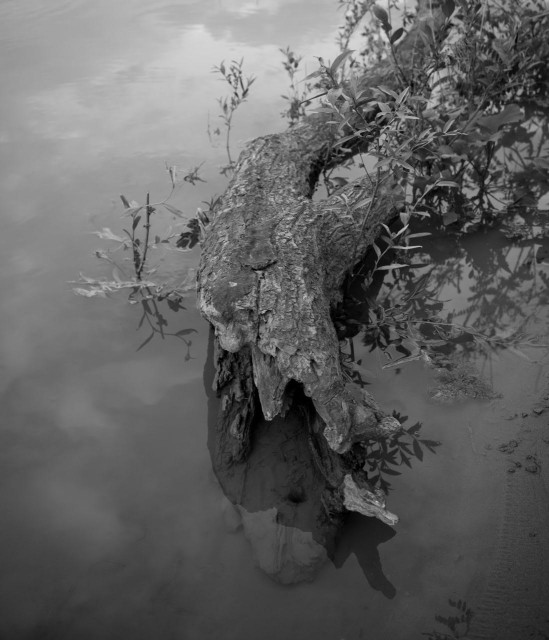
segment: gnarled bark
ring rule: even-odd
[[[292,380],[302,383],[306,395],[312,398],[316,410],[325,423],[324,434],[332,449],[340,453],[347,451],[357,439],[393,434],[399,425],[381,411],[368,395],[354,389],[343,378],[340,364],[339,343],[329,312],[341,298],[341,288],[346,275],[377,236],[382,224],[395,217],[401,193],[388,174],[373,183],[366,177],[349,185],[326,201],[311,201],[311,176],[335,137],[332,128],[322,117],[312,117],[300,126],[283,133],[254,140],[241,154],[235,173],[205,240],[199,275],[199,299],[202,312],[214,326],[220,348],[233,354],[247,349],[246,357],[251,358],[253,376],[264,416],[270,420],[283,411],[285,386]]]
[[[222,398],[213,454],[214,468],[228,489],[231,465],[245,462],[249,451],[251,427],[259,404],[266,420],[285,415],[291,401],[287,385],[298,383],[312,402],[314,416],[302,424],[309,438],[311,455],[300,464],[312,464],[322,471],[324,504],[331,503],[334,514],[348,509],[379,517],[386,522],[396,523],[396,517],[385,511],[384,498],[371,488],[356,458],[345,456],[356,443],[397,433],[401,427],[397,420],[383,412],[369,394],[345,379],[341,371],[339,343],[330,312],[341,299],[341,290],[346,274],[360,260],[384,224],[396,215],[401,192],[390,175],[379,176],[374,183],[366,177],[353,183],[326,200],[314,203],[311,198],[315,174],[334,140],[335,132],[322,116],[314,116],[290,131],[254,140],[241,154],[234,176],[205,238],[199,275],[199,300],[201,310],[215,328],[217,373],[215,385]]]
[[[252,483],[248,460],[254,422],[260,419],[259,407],[266,421],[285,416],[293,400],[296,385],[302,390],[297,395],[303,410],[301,424],[308,445],[308,457],[295,463],[313,466],[318,471],[309,478],[321,487],[306,492],[316,496],[317,513],[307,527],[312,531],[318,526],[318,508],[328,523],[346,510],[354,510],[394,525],[398,518],[386,510],[384,496],[368,485],[364,468],[364,442],[371,438],[391,437],[402,429],[397,420],[384,412],[367,392],[345,379],[341,369],[339,343],[330,313],[341,299],[344,279],[380,233],[382,223],[388,223],[396,216],[403,195],[391,174],[377,174],[375,180],[367,176],[350,184],[324,201],[314,202],[311,197],[321,168],[338,160],[332,155],[338,132],[326,114],[314,114],[286,132],[261,137],[249,143],[241,153],[233,177],[206,233],[198,275],[199,308],[215,329],[217,375],[214,386],[222,401],[211,447],[214,470],[231,501],[242,505],[243,485]],[[361,79],[364,86],[396,85],[391,64],[384,63]],[[404,49],[418,45],[412,29],[401,45]]]

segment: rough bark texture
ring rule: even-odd
[[[319,486],[315,489],[309,486],[306,495],[314,495],[316,508],[310,509],[308,531],[315,531],[322,519],[325,532],[314,536],[318,539],[327,538],[325,525],[348,509],[375,516],[393,525],[398,518],[386,510],[384,496],[368,485],[364,467],[364,449],[359,445],[371,438],[389,437],[402,429],[398,421],[381,410],[369,394],[343,377],[341,366],[339,344],[330,313],[340,300],[343,281],[378,235],[382,225],[395,217],[403,194],[391,175],[377,175],[375,181],[366,176],[323,201],[314,202],[311,198],[321,167],[338,160],[331,156],[337,132],[326,114],[313,114],[288,131],[255,139],[242,151],[230,183],[205,237],[198,277],[199,307],[215,329],[217,372],[214,387],[222,402],[210,446],[214,469],[231,502],[242,505],[244,486],[253,484],[250,457],[252,431],[261,419],[259,406],[266,421],[284,418],[291,405],[296,387],[302,408],[301,425],[307,447],[299,446],[295,465],[312,465],[317,471],[308,478]],[[363,78],[363,86],[395,85],[391,64],[383,63]],[[412,30],[404,40],[403,49],[418,45]],[[305,526],[295,514],[295,526]]]
[[[339,453],[348,451],[355,440],[392,433],[399,425],[383,414],[368,396],[346,385],[341,372],[338,340],[330,315],[331,309],[340,299],[343,280],[378,234],[381,225],[395,216],[400,192],[389,175],[373,184],[366,178],[352,184],[327,200],[316,203],[310,199],[310,177],[333,139],[333,131],[317,117],[290,131],[255,140],[242,152],[232,181],[206,237],[199,277],[199,299],[202,312],[214,326],[221,349],[231,353],[244,352],[240,358],[251,358],[253,375],[264,416],[270,420],[283,411],[285,388],[291,379],[301,383],[326,425],[324,433],[331,447]]]
[[[216,388],[222,398],[213,452],[214,468],[228,490],[231,465],[246,461],[250,448],[250,434],[258,402],[267,421],[285,414],[291,402],[288,383],[298,383],[312,402],[314,417],[302,422],[310,448],[310,458],[297,464],[310,464],[320,470],[323,481],[317,505],[330,503],[335,514],[347,509],[378,516],[386,522],[395,523],[397,518],[385,510],[384,497],[369,487],[359,461],[343,456],[358,442],[399,432],[399,422],[384,413],[369,394],[342,377],[339,344],[330,311],[341,299],[341,287],[349,270],[360,260],[384,224],[396,215],[400,192],[389,175],[381,176],[373,184],[368,177],[351,184],[325,201],[313,202],[310,197],[319,164],[324,161],[336,134],[321,116],[314,116],[290,131],[257,139],[242,152],[232,180],[205,238],[199,276],[199,306],[216,330]],[[234,503],[243,504],[233,492]]]
[[[340,456],[331,449],[322,434],[323,421],[318,417],[310,399],[306,398],[297,384],[290,384],[286,396],[288,407],[284,417],[278,416],[271,421],[263,419],[258,410],[253,418],[253,434],[241,416],[250,417],[255,409],[253,399],[256,395],[252,388],[249,395],[243,383],[251,381],[251,357],[246,359],[246,349],[234,354],[218,349],[214,355],[214,338],[212,330],[205,382],[208,389],[217,374],[216,386],[222,384],[219,398],[210,393],[208,444],[215,473],[227,498],[224,508],[224,520],[230,532],[241,528],[250,542],[257,565],[274,580],[286,584],[313,579],[317,571],[329,558],[336,563],[335,544],[346,510],[358,510],[364,514],[377,517],[386,523],[394,524],[396,518],[386,511],[384,495],[369,487],[361,467],[363,460],[354,451]],[[390,527],[380,521],[377,531],[391,537]],[[225,368],[228,363],[242,368],[229,370]],[[243,449],[244,442],[253,442],[253,447]],[[247,375],[246,361],[250,369]]]

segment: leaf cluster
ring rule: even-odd
[[[170,336],[178,339],[184,343],[186,347],[186,353],[183,360],[187,361],[192,358],[190,350],[193,342],[185,336],[198,332],[193,328],[187,328],[172,332],[167,331],[168,322],[161,310],[160,304],[161,300],[153,296],[147,299],[143,297],[140,301],[142,309],[142,314],[138,324],[138,329],[141,329],[146,323],[151,331],[147,338],[141,343],[137,349],[139,351],[152,341],[155,336],[165,339]],[[185,309],[180,300],[174,300],[167,297],[167,303],[170,311],[175,312]]]
[[[130,224],[123,228],[124,235],[117,234],[107,227],[94,233],[101,239],[115,244],[106,250],[100,249],[95,251],[95,256],[112,267],[111,278],[91,278],[81,274],[73,290],[78,295],[86,297],[107,297],[122,290],[129,291],[129,301],[133,303],[151,301],[166,302],[173,311],[182,308],[181,303],[188,290],[188,284],[184,281],[176,287],[154,277],[158,268],[149,265],[150,252],[162,248],[166,250],[191,248],[195,244],[193,237],[185,244],[182,240],[182,234],[174,231],[171,226],[162,234],[152,233],[153,219],[163,210],[178,219],[183,219],[186,215],[169,201],[178,186],[185,183],[193,185],[202,180],[199,174],[200,166],[181,173],[174,164],[166,167],[170,179],[171,189],[167,197],[160,201],[152,203],[148,193],[144,205],[129,199],[124,195],[120,196],[124,208],[122,216],[129,218]],[[115,260],[114,256],[119,251],[132,254],[121,261]],[[202,221],[208,221],[207,216],[200,211],[198,218]],[[194,219],[186,224],[192,231]],[[123,265],[124,262],[132,264],[130,269]]]
[[[489,220],[496,210],[506,174],[493,165],[501,164],[501,149],[509,145],[510,133],[530,116],[532,108],[544,108],[547,104],[549,45],[539,39],[549,23],[549,14],[540,0],[535,0],[518,13],[513,3],[485,1],[482,5],[464,0],[444,0],[439,16],[421,20],[420,26],[413,34],[406,29],[406,15],[402,26],[393,31],[390,16],[391,2],[387,10],[373,2],[344,2],[347,37],[340,41],[345,47],[333,63],[326,63],[319,57],[319,69],[310,75],[326,87],[318,111],[332,115],[340,135],[337,148],[371,156],[377,159],[374,169],[388,170],[400,178],[406,190],[408,211],[441,218],[444,224],[464,223],[476,216]],[[385,37],[386,57],[392,61],[395,83],[391,86],[368,87],[363,84],[361,70],[348,47],[350,34],[368,11]],[[532,157],[530,169],[540,170],[549,159]]]
[[[458,640],[461,638],[465,639],[470,631],[471,623],[474,616],[473,612],[465,600],[456,600],[449,599],[448,603],[453,609],[457,610],[455,614],[447,616],[436,615],[434,619],[448,630],[442,632],[435,630],[421,634],[431,640]]]
[[[366,292],[365,304],[359,306],[359,317],[345,319],[345,323],[353,322],[356,329],[355,334],[362,330],[362,342],[372,350],[379,349],[385,354],[387,361],[383,368],[396,367],[419,359],[428,363],[437,347],[446,344],[446,339],[431,330],[433,326],[437,327],[438,314],[444,307],[431,289],[428,273],[417,278],[411,277],[405,281],[409,284],[405,291],[399,290],[397,295],[379,298]]]
[[[223,60],[219,65],[213,67],[213,72],[220,74],[232,90],[229,96],[219,98],[218,102],[221,109],[221,116],[225,125],[229,127],[234,111],[246,100],[250,88],[256,78],[252,76],[245,77],[243,70],[243,58],[240,61],[232,60],[227,66]]]
[[[348,158],[355,154],[373,188],[374,197],[383,174],[393,175],[402,188],[401,227],[383,226],[379,239],[372,247],[375,256],[364,286],[368,286],[375,272],[389,272],[395,276],[411,264],[410,253],[422,249],[417,240],[424,234],[412,232],[414,219],[430,219],[434,225],[473,228],[496,221],[518,206],[533,206],[549,187],[546,171],[549,166],[549,158],[543,155],[544,110],[547,106],[549,43],[542,38],[549,25],[549,12],[542,0],[534,0],[518,10],[516,4],[507,0],[478,3],[467,0],[444,0],[437,15],[424,16],[409,30],[409,16],[404,16],[401,26],[394,30],[391,17],[392,4],[347,0],[339,3],[345,10],[345,25],[340,31],[341,52],[332,63],[319,59],[319,69],[309,76],[324,87],[317,111],[327,115],[340,134],[333,153]],[[373,348],[381,348],[390,360],[388,367],[419,358],[429,362],[445,344],[467,341],[482,348],[516,347],[517,336],[490,335],[439,317],[441,305],[426,292],[424,281],[399,303],[370,301],[366,317],[344,320],[342,335],[355,335],[361,323],[366,324],[365,341]],[[393,66],[393,84],[370,87],[361,80],[363,71],[349,46],[351,37],[367,13],[373,17],[361,35],[383,35],[384,57]],[[424,315],[417,315],[421,305]]]
[[[365,445],[366,455],[364,470],[368,473],[369,481],[375,486],[388,493],[391,487],[387,477],[402,475],[396,468],[402,465],[412,468],[412,462],[414,458],[421,462],[424,458],[424,449],[436,454],[436,448],[442,444],[434,440],[419,438],[422,423],[418,422],[408,428],[404,428],[402,433],[388,440],[376,441],[371,440]],[[393,411],[393,416],[404,426],[409,416],[403,416]]]
[[[287,119],[291,128],[305,117],[307,107],[310,103],[309,97],[313,86],[310,82],[305,82],[300,89],[296,77],[303,56],[296,55],[288,46],[284,49],[278,49],[284,57],[282,63],[290,81],[290,85],[287,95],[280,96],[287,102],[287,109],[280,114]]]
[[[247,99],[250,89],[256,78],[253,76],[245,76],[243,69],[243,59],[238,60],[232,60],[226,65],[224,61],[213,68],[213,72],[219,74],[224,81],[228,84],[231,90],[229,95],[218,98],[218,102],[221,112],[219,116],[222,120],[226,130],[225,139],[225,146],[228,159],[228,164],[220,170],[223,175],[229,175],[234,169],[234,161],[231,154],[230,142],[230,138],[234,113]],[[213,134],[218,135],[221,133],[219,129],[215,129]],[[209,129],[208,131],[211,140],[211,133]]]

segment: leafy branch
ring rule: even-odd
[[[440,442],[418,437],[422,426],[419,422],[407,428],[403,428],[402,433],[390,439],[378,441],[370,440],[366,446],[366,462],[369,481],[375,486],[388,493],[391,487],[387,477],[402,475],[396,468],[402,465],[412,468],[412,462],[414,458],[421,462],[424,457],[424,449],[436,454],[436,448],[440,446]],[[393,416],[404,426],[409,416],[403,416],[393,411]]]
[[[220,118],[222,119],[226,131],[225,136],[225,148],[229,164],[220,171],[224,174],[231,173],[234,169],[235,164],[231,154],[231,144],[230,139],[232,128],[232,123],[234,114],[239,107],[246,101],[251,85],[255,82],[256,78],[252,76],[245,77],[243,70],[243,58],[239,61],[233,60],[227,66],[223,60],[218,66],[214,66],[213,72],[218,73],[227,83],[231,89],[231,95],[218,98],[218,103],[221,110]],[[221,131],[217,128],[212,132],[216,135],[220,135]]]
[[[136,296],[140,295],[145,300],[167,300],[175,304],[187,293],[189,284],[184,281],[179,286],[171,286],[164,282],[159,282],[152,277],[157,269],[148,266],[150,251],[162,246],[170,249],[172,241],[179,239],[181,234],[172,231],[170,227],[164,237],[157,234],[151,237],[153,215],[162,209],[180,219],[185,217],[184,213],[169,202],[177,188],[184,183],[194,185],[203,179],[199,176],[200,165],[180,174],[176,166],[166,166],[172,185],[169,194],[162,200],[151,203],[150,194],[146,194],[145,204],[129,201],[124,195],[120,196],[124,209],[124,215],[131,219],[131,227],[122,229],[125,237],[117,234],[107,227],[94,233],[100,238],[115,243],[115,249],[103,250],[95,250],[96,257],[112,264],[112,279],[90,278],[80,273],[80,280],[71,283],[81,285],[72,289],[78,295],[89,297],[104,297],[122,290],[130,290],[130,301],[136,302]],[[119,250],[125,251],[131,250],[132,277],[128,274],[127,270],[111,256]],[[184,249],[176,244],[175,249]]]
[[[295,54],[289,46],[284,49],[278,49],[285,56],[282,63],[290,81],[288,95],[281,96],[288,104],[288,108],[280,115],[288,119],[290,128],[306,116],[306,108],[309,104],[309,96],[312,86],[310,83],[305,83],[304,88],[300,91],[297,86],[296,76],[302,57]]]

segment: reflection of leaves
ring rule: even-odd
[[[421,462],[423,459],[423,452],[420,445],[419,444],[417,439],[413,439],[413,446],[414,454]]]
[[[106,292],[99,288],[90,289],[86,289],[75,287],[73,290],[75,294],[85,297],[107,297]]]
[[[193,218],[188,222],[187,226],[189,230],[181,233],[176,243],[176,247],[183,249],[191,249],[199,243],[200,237],[200,226],[197,218]]]
[[[435,620],[440,624],[444,626],[448,631],[442,632],[435,630],[421,634],[431,640],[454,640],[465,639],[470,630],[471,622],[474,615],[473,611],[469,608],[465,600],[459,600],[455,601],[449,598],[448,603],[453,609],[457,610],[455,614],[447,616],[436,615]]]
[[[480,126],[485,128],[492,132],[496,131],[503,125],[516,122],[521,122],[524,118],[522,111],[516,104],[509,104],[502,111],[497,114],[489,116],[485,116],[478,119],[477,122]]]
[[[414,319],[418,317],[435,319],[444,304],[435,298],[435,293],[430,289],[429,273],[417,277],[413,276],[400,281],[406,283],[406,287],[398,291],[398,296],[388,296],[379,302],[368,297],[367,320],[362,320],[363,332],[363,342],[371,351],[377,348],[385,352],[388,361],[384,368],[397,366],[416,360],[430,361],[428,355],[433,348],[445,343],[446,338],[431,331],[425,331],[422,322]],[[359,324],[356,320],[346,319],[347,324],[354,322]]]
[[[126,241],[124,237],[119,236],[112,232],[110,228],[105,227],[100,231],[96,231],[92,233],[102,239],[111,240],[123,243]]]
[[[365,346],[383,351],[387,359],[384,368],[399,366],[415,360],[439,366],[446,366],[452,354],[492,353],[504,349],[517,349],[522,355],[521,346],[544,347],[528,334],[525,326],[536,310],[547,303],[547,274],[535,268],[536,257],[544,255],[537,245],[543,246],[543,237],[531,237],[535,233],[545,233],[541,216],[534,216],[530,223],[523,222],[520,227],[525,229],[518,242],[518,247],[507,241],[496,230],[481,239],[469,235],[459,241],[437,234],[426,241],[425,249],[431,258],[431,269],[419,277],[412,272],[391,277],[386,284],[387,294],[376,299],[368,298],[359,306],[356,302],[364,328],[363,339]],[[457,298],[466,302],[461,308],[444,311],[448,301],[437,300],[442,290],[446,298]]]
[[[183,335],[188,335],[192,333],[196,333],[196,330],[191,328],[192,329],[187,329],[181,330],[175,333],[174,335],[178,337],[185,336]]]
[[[426,439],[420,439],[419,442],[428,449],[431,453],[436,453],[435,448],[436,447],[440,446],[441,444],[440,442]]]
[[[142,342],[140,346],[137,349],[137,351],[139,351],[144,347],[154,338],[155,333],[153,330],[150,335],[146,338],[144,342]]]
[[[368,473],[369,481],[374,485],[378,485],[386,494],[390,489],[390,484],[385,476],[396,476],[402,473],[395,468],[403,464],[412,469],[412,458],[422,461],[424,457],[423,447],[436,454],[435,448],[440,446],[440,442],[424,439],[418,437],[422,424],[417,422],[393,438],[382,441],[369,441],[366,447],[366,456],[365,469]],[[403,416],[393,411],[393,415],[402,425],[408,420],[408,416]]]
[[[168,211],[174,215],[179,218],[183,218],[184,216],[183,212],[175,207],[167,203],[163,203],[163,205]]]
[[[170,309],[175,312],[186,309],[187,308],[183,306],[181,298],[174,299],[172,298],[167,298],[167,303]]]
[[[187,349],[185,360],[191,359],[190,348],[193,342],[185,337],[198,331],[193,328],[187,328],[172,332],[167,332],[168,322],[166,316],[162,313],[161,304],[166,301],[169,311],[176,312],[185,308],[182,304],[182,299],[167,298],[162,300],[154,297],[150,297],[141,300],[142,314],[138,324],[138,330],[146,323],[152,332],[138,348],[138,351],[150,343],[153,338],[157,335],[164,339],[167,337],[174,337],[180,340],[186,345]]]
[[[147,281],[123,280],[119,278],[111,280],[96,279],[90,278],[80,273],[80,279],[77,281],[71,281],[70,284],[81,284],[81,287],[72,288],[75,294],[87,297],[106,297],[111,293],[126,289],[130,289],[134,291],[142,289],[149,289],[156,286],[155,283]]]

